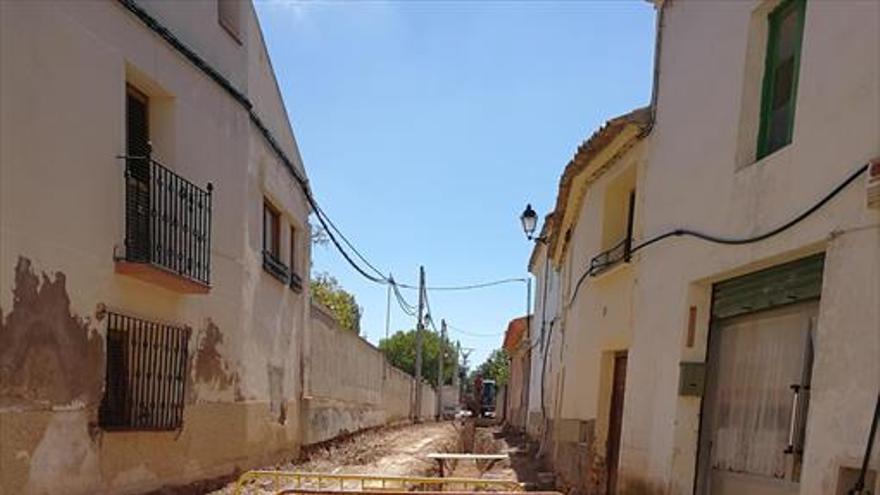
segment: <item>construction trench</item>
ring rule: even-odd
[[[267,473],[241,482],[247,475],[215,491],[203,492],[212,495],[265,495],[283,493],[321,493],[333,491],[381,491],[379,486],[365,488],[357,485],[359,476],[377,477],[429,478],[436,479],[440,477],[439,462],[428,457],[437,454],[465,453],[486,455],[501,454],[506,458],[496,462],[480,460],[448,461],[444,463],[444,479],[461,478],[485,480],[491,482],[513,482],[505,485],[438,488],[409,485],[387,492],[404,491],[445,490],[449,492],[547,490],[553,486],[540,471],[535,446],[526,442],[524,436],[506,432],[498,425],[477,426],[473,419],[462,421],[428,422],[417,424],[410,423],[372,429],[341,439],[326,442],[307,449],[298,459],[252,471]],[[303,479],[290,477],[294,473],[314,473]],[[286,474],[281,478],[268,474],[278,472]],[[323,480],[317,480],[316,474],[327,475]]]

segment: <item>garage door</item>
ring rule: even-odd
[[[708,378],[701,425],[699,492],[705,495],[777,495],[797,493],[804,448],[803,440],[808,410],[815,328],[819,305],[824,257],[817,255],[716,284],[713,290],[713,317],[708,358]]]

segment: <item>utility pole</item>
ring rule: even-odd
[[[393,276],[390,272],[389,274],[387,288],[386,318],[385,331],[385,338],[387,341],[389,337],[390,327],[390,313],[391,307],[392,285],[394,283]],[[387,372],[388,364],[387,359],[383,359],[383,380],[387,379]]]
[[[425,274],[424,267],[420,266],[419,288],[418,311],[418,316],[416,332],[416,336],[415,379],[416,383],[415,398],[414,422],[418,424],[421,420],[420,416],[422,399],[422,359],[423,335],[425,299]]]
[[[386,315],[385,335],[386,341],[389,337],[390,327],[390,311],[391,307],[392,285],[394,282],[393,275],[389,274],[389,282],[387,286],[387,292]]]
[[[455,365],[453,376],[453,386],[458,392],[458,401],[460,404],[462,398],[461,387],[460,375],[461,369],[460,359],[461,351],[461,346],[460,341],[456,341],[455,352],[455,357],[454,361]]]
[[[445,319],[441,319],[441,326],[439,338],[440,344],[439,349],[437,375],[438,377],[437,384],[437,415],[436,420],[439,421],[442,419],[443,411],[443,386],[444,382],[443,378],[445,351],[446,329],[446,323]]]
[[[468,370],[468,366],[469,356],[474,349],[472,348],[463,348],[462,355],[462,367],[466,370]],[[460,393],[463,398],[465,395],[465,389],[467,388],[467,384],[462,381]]]

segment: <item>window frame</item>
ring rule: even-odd
[[[281,226],[283,217],[280,210],[274,206],[268,198],[264,198],[263,205],[263,234],[262,265],[264,270],[279,281],[285,284],[289,284],[291,277],[291,269],[281,259],[282,254],[281,249]],[[271,228],[272,234],[271,245],[268,243],[267,234]],[[270,225],[270,229],[267,229],[267,218],[271,219]]]
[[[263,207],[263,252],[268,255],[272,256],[275,260],[280,261],[281,249],[280,235],[281,231],[281,215],[279,210],[272,205],[270,201],[264,198]],[[270,247],[268,236],[269,230],[267,227],[267,216],[272,220],[271,224],[272,238]]]
[[[767,15],[767,44],[765,55],[764,75],[762,85],[759,119],[759,130],[757,143],[756,160],[759,160],[789,145],[793,139],[793,132],[796,109],[797,91],[799,82],[800,60],[801,60],[806,10],[806,0],[784,0]],[[777,73],[777,62],[776,51],[779,41],[779,30],[782,20],[792,11],[797,17],[797,24],[793,49],[794,53],[790,108],[788,117],[787,136],[785,144],[770,150],[770,138],[773,94]]]
[[[300,249],[297,249],[298,235],[299,230],[295,224],[289,224],[289,255],[288,259],[289,263],[289,280],[288,284],[291,289],[296,292],[302,292],[302,279],[298,272],[297,255]]]
[[[242,45],[241,26],[242,20],[241,7],[239,0],[217,0],[217,15],[218,23],[233,39],[237,44]],[[224,10],[224,5],[228,6],[231,5],[238,9],[234,14],[235,18],[234,20],[229,18],[229,15],[224,15],[224,12],[228,12]]]
[[[190,348],[191,328],[185,325],[167,323],[145,319],[118,312],[110,311],[106,314],[107,322],[107,331],[105,339],[107,350],[104,381],[104,394],[99,408],[98,425],[103,431],[174,431],[183,428],[184,411],[186,407],[187,378],[190,368]]]
[[[297,262],[296,258],[297,252],[296,242],[298,237],[297,233],[297,229],[295,225],[291,224],[289,226],[289,255],[288,257],[289,267],[292,273],[296,273]]]

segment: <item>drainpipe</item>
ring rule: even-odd
[[[654,57],[653,65],[652,88],[650,105],[651,119],[643,134],[646,135],[650,134],[656,121],[657,111],[658,90],[660,74],[660,65],[662,50],[663,33],[664,23],[664,14],[666,5],[670,0],[654,0],[655,7],[657,10],[657,14]]]
[[[880,394],[878,394],[877,401],[875,407],[873,419],[868,437],[866,450],[858,480],[852,489],[848,491],[848,495],[869,495],[871,491],[865,491],[865,483],[874,443],[880,418]]]

